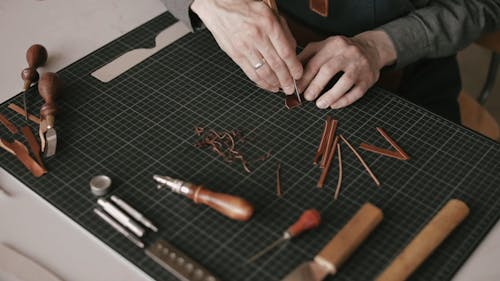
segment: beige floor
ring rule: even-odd
[[[463,88],[471,95],[475,97],[479,94],[485,80],[487,71],[489,64],[491,52],[477,45],[472,45],[459,53],[458,58],[460,66],[460,70],[462,78]],[[493,115],[496,120],[500,123],[500,70],[497,74],[495,85],[492,92],[485,105],[488,111]]]

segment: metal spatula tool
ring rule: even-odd
[[[383,214],[381,210],[370,203],[366,203],[362,207],[340,231],[333,238],[312,261],[303,263],[286,276],[282,281],[318,281],[322,280],[329,274],[335,274],[341,266],[360,245],[378,225],[383,220]]]

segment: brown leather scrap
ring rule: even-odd
[[[383,136],[385,140],[391,144],[391,146],[397,151],[393,151],[385,149],[372,145],[366,143],[362,143],[360,146],[361,149],[382,155],[394,158],[401,160],[409,160],[410,156],[388,135],[381,127],[376,127],[377,131]]]
[[[323,155],[325,151],[326,147],[327,135],[329,132],[329,128],[331,125],[331,117],[329,116],[328,115],[325,121],[323,132],[319,145],[313,161],[314,166],[315,164],[316,166],[319,160]]]
[[[9,147],[11,146],[9,146],[4,143],[6,141],[0,138],[0,148],[2,148],[8,152],[14,155],[15,155],[15,152]]]
[[[309,4],[310,10],[324,17],[328,17],[329,0],[309,0]]]
[[[25,126],[21,128],[21,130],[25,138],[30,146],[32,152],[39,165],[43,168],[46,169],[43,163],[43,161],[41,155],[41,151],[40,146],[30,127],[26,126]]]
[[[26,113],[24,109],[13,103],[12,103],[8,105],[8,108],[23,116],[24,117]],[[38,124],[41,122],[39,118],[31,114],[28,114],[28,119]]]
[[[20,142],[16,140],[11,143],[0,138],[0,142],[2,143],[2,147],[7,147],[7,150],[13,151],[16,156],[24,165],[35,177],[39,177],[47,173],[47,170],[40,166],[29,154],[28,150],[26,146]]]
[[[2,114],[0,114],[0,122],[13,134],[17,134],[18,131],[16,126],[6,117]]]

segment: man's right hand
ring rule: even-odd
[[[293,79],[301,79],[303,68],[295,53],[296,43],[288,28],[286,21],[277,17],[271,9],[262,1],[248,0],[195,0],[191,6],[192,11],[196,13],[211,32],[219,45],[241,68],[249,78],[260,87],[269,91],[276,92],[281,87],[286,94],[294,94],[294,89]]]

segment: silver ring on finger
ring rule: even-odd
[[[265,65],[265,61],[263,58],[261,61],[253,65],[254,70],[258,70],[259,69],[263,66]]]

